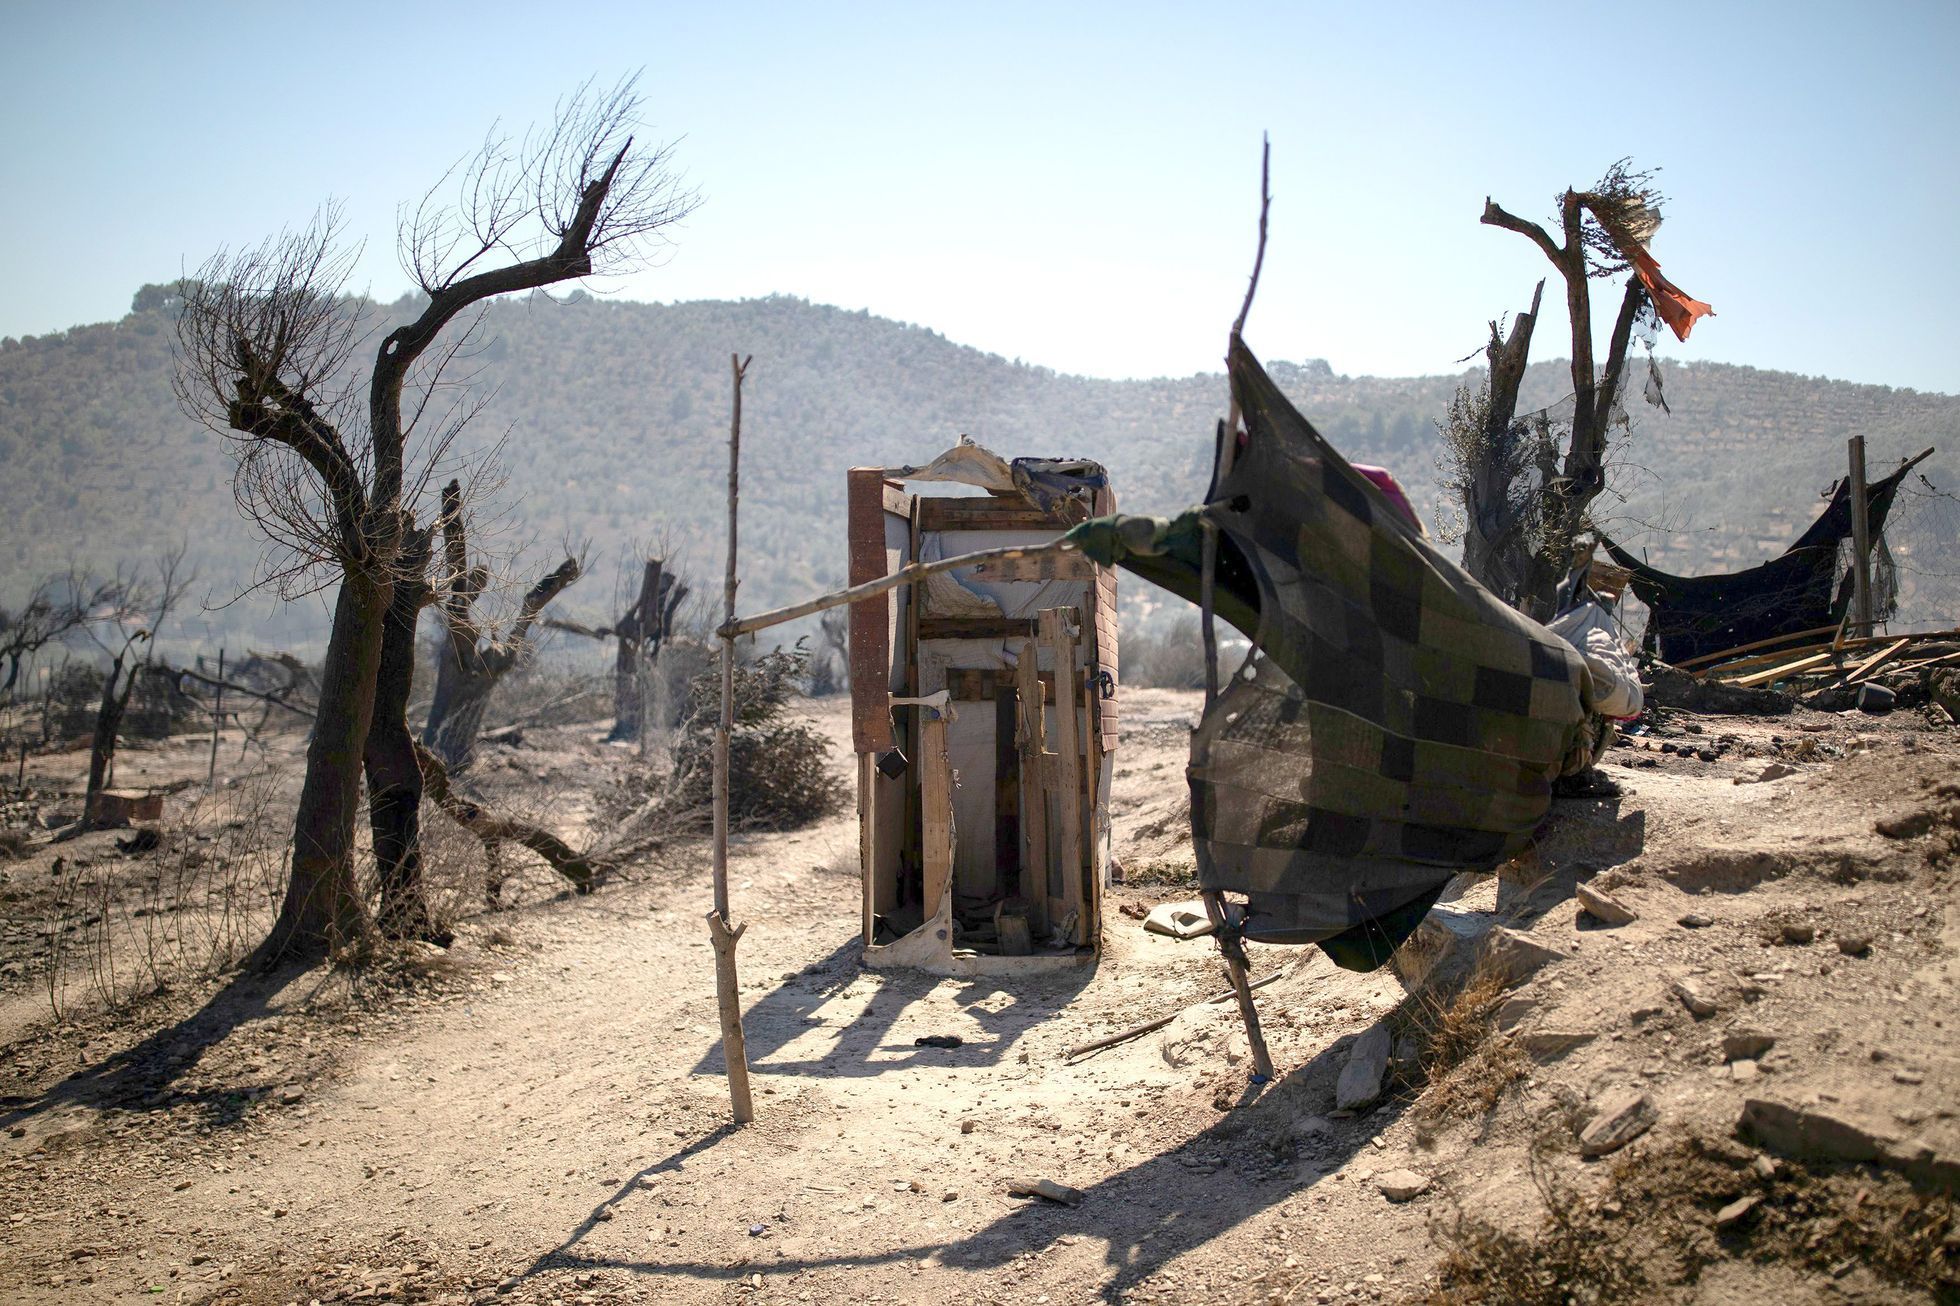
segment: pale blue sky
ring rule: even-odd
[[[1664,353],[1925,389],[1960,392],[1960,263],[1952,236],[1960,215],[1960,4],[1168,5],[55,4],[0,0],[0,335],[36,334],[122,314],[139,283],[170,279],[220,245],[250,242],[339,195],[368,248],[359,283],[386,300],[407,287],[392,250],[395,208],[476,144],[495,118],[521,128],[582,80],[642,69],[648,116],[707,200],[658,268],[603,288],[636,299],[740,298],[782,292],[925,324],[964,344],[1091,376],[1150,376],[1215,370],[1251,257],[1260,134],[1273,135],[1275,200],[1269,261],[1247,338],[1269,358],[1325,357],[1342,373],[1444,373],[1480,344],[1486,318],[1521,307],[1548,265],[1525,240],[1477,224],[1485,195],[1542,221],[1563,186],[1588,183],[1620,155],[1662,167],[1669,219],[1653,247],[1669,276],[1720,313]],[[1563,351],[1557,328],[1540,336],[1540,357]]]

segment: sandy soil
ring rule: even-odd
[[[1413,1072],[1371,1110],[1336,1112],[1333,1088],[1359,1034],[1410,1011],[1396,974],[1339,972],[1315,950],[1254,949],[1255,972],[1287,972],[1260,995],[1280,1080],[1251,1086],[1244,1043],[1209,944],[1149,936],[1122,910],[1187,896],[1182,767],[1195,694],[1129,693],[1114,796],[1118,853],[1132,881],[1113,892],[1101,964],[1068,978],[990,983],[860,969],[854,818],[739,841],[732,869],[758,1121],[730,1127],[714,1015],[705,855],[644,867],[589,898],[564,897],[540,877],[510,910],[464,918],[450,951],[422,950],[380,976],[230,977],[54,1024],[27,979],[0,989],[0,1294],[12,1301],[1029,1302],[1402,1300],[1434,1284],[1448,1224],[1464,1211],[1526,1228],[1542,1217],[1530,1156],[1547,1148],[1582,1191],[1606,1171],[1577,1157],[1572,1130],[1620,1087],[1647,1092],[1659,1121],[1621,1159],[1707,1139],[1731,1145],[1747,1097],[1824,1107],[1960,1157],[1960,1047],[1951,1036],[1960,927],[1952,880],[1954,736],[1915,717],[1672,718],[1612,756],[1623,796],[1560,802],[1536,849],[1497,877],[1462,885],[1457,908],[1488,908],[1560,955],[1514,988],[1505,1039],[1528,1056],[1491,1108],[1434,1116]],[[1729,1240],[1661,1299],[1705,1302],[1926,1300],[1862,1263],[1824,1272]],[[591,821],[591,788],[630,760],[582,731],[534,732],[502,765],[546,785],[568,832]],[[1574,911],[1575,883],[1606,889],[1639,916],[1614,929]],[[1163,1031],[1070,1064],[1070,1046],[1174,1012]],[[1083,1191],[1077,1207],[1008,1195],[1018,1178],[1050,1178]],[[1723,1036],[1745,1026],[1774,1040],[1740,1072],[1723,1055]],[[1406,1168],[1431,1185],[1412,1201],[1390,1201],[1380,1177]],[[844,764],[844,702],[814,708]],[[10,893],[47,868],[45,853],[5,868]],[[1683,979],[1716,1010],[1697,1019],[1671,990]],[[108,865],[115,856],[96,835],[70,845]],[[962,1037],[952,1050],[915,1045],[927,1033]],[[1857,957],[1835,945],[1856,933],[1872,941]]]

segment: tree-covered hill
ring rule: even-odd
[[[1095,457],[1110,467],[1125,508],[1162,513],[1191,503],[1206,484],[1213,426],[1225,408],[1222,374],[1123,382],[1073,377],[959,346],[930,330],[789,298],[666,305],[616,302],[575,294],[568,303],[539,297],[492,305],[469,370],[488,403],[463,444],[497,445],[505,480],[486,503],[485,542],[531,550],[516,568],[520,580],[567,541],[590,543],[593,577],[561,599],[564,613],[597,617],[611,605],[613,567],[634,542],[666,534],[701,578],[719,574],[731,351],[755,355],[744,404],[743,608],[777,605],[841,582],[844,573],[843,486],[846,466],[923,461],[965,433],[1002,453]],[[0,345],[0,599],[73,562],[105,570],[185,539],[216,605],[246,590],[262,569],[267,547],[232,504],[228,443],[182,417],[170,390],[172,325],[164,296],[150,294],[123,320]],[[1638,403],[1617,482],[1628,502],[1612,505],[1621,536],[1675,571],[1746,565],[1780,548],[1806,521],[1843,464],[1845,436],[1865,433],[1877,467],[1932,443],[1942,452],[1922,469],[1945,491],[1960,478],[1960,399],[1723,365],[1665,366],[1672,417]],[[1340,377],[1321,362],[1279,362],[1285,342],[1257,340],[1279,384],[1350,457],[1393,467],[1426,513],[1436,506],[1435,428],[1460,377]],[[192,617],[181,638],[309,649],[323,640],[325,608],[318,599],[285,606],[265,590]],[[1955,501],[1907,496],[1893,540],[1904,564],[1954,571]],[[1919,579],[1907,616],[1955,618],[1953,581]],[[1563,392],[1563,364],[1535,364],[1524,401],[1548,403]],[[381,324],[408,313],[407,303],[376,308]]]

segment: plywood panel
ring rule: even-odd
[[[1041,638],[1051,655],[1057,688],[1055,800],[1059,841],[1058,867],[1061,878],[1061,913],[1065,920],[1071,912],[1076,916],[1070,940],[1080,946],[1089,936],[1089,905],[1083,897],[1083,747],[1078,716],[1080,698],[1076,642],[1077,613],[1069,610],[1049,609],[1039,615]]]
[[[890,690],[890,595],[883,595],[851,605],[849,621],[849,646],[853,707],[853,747],[859,754],[889,749],[893,744],[888,705]],[[892,489],[877,468],[852,468],[847,474],[847,502],[848,584],[857,585],[888,575],[885,521],[887,500]]]
[[[919,753],[923,882],[922,906],[925,919],[932,920],[946,894],[951,891],[953,864],[952,774],[947,752],[946,721],[930,710],[922,712]]]

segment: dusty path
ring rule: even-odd
[[[0,1141],[0,1285],[13,1301],[1103,1301],[1392,1300],[1417,1291],[1438,1258],[1429,1231],[1449,1188],[1497,1209],[1522,1205],[1521,1167],[1532,1135],[1563,1103],[1634,1079],[1664,1100],[1656,1135],[1725,1129],[1744,1093],[1719,1054],[1719,1032],[1668,1003],[1668,975],[1694,972],[1779,1030],[1787,1063],[1761,1062],[1774,1085],[1899,1113],[1952,1156],[1960,1075],[1951,1037],[1924,1028],[1930,1012],[1953,1009],[1952,885],[1916,849],[1872,833],[1873,814],[1922,800],[1953,761],[1951,737],[1923,739],[1903,718],[1859,757],[1806,761],[1785,781],[1735,784],[1764,765],[1740,745],[1720,762],[1626,770],[1637,792],[1617,801],[1566,805],[1507,904],[1534,936],[1570,955],[1533,982],[1537,1025],[1582,1037],[1532,1069],[1493,1115],[1421,1129],[1406,1098],[1351,1118],[1331,1112],[1333,1085],[1354,1039],[1404,999],[1392,974],[1347,975],[1313,951],[1263,950],[1255,968],[1293,967],[1262,996],[1282,1082],[1255,1095],[1230,1008],[1198,1004],[1160,1034],[1069,1066],[1067,1046],[1198,1002],[1220,986],[1209,947],[1149,937],[1112,909],[1106,958],[1092,973],[1001,985],[862,971],[856,961],[855,825],[847,813],[808,831],[743,840],[732,866],[759,1121],[730,1129],[718,1059],[703,868],[471,921],[448,956],[430,957],[399,993],[342,998],[310,976],[274,990],[249,977],[186,1004],[154,1033],[37,1036],[14,1046]],[[1127,710],[1117,798],[1120,843],[1138,863],[1172,850],[1189,696],[1143,693]],[[1798,916],[1842,931],[1853,913],[1881,942],[1859,963],[1823,947],[1762,953],[1765,927]],[[1612,885],[1642,916],[1623,931],[1576,930],[1566,894],[1584,876]],[[1007,1179],[1047,1176],[1086,1191],[1078,1208],[1007,1197]],[[1410,1203],[1387,1202],[1372,1178],[1405,1166],[1436,1178],[1437,1191]],[[1767,1280],[1710,1277],[1698,1301],[1744,1300]],[[1113,904],[1185,896],[1175,888],[1120,889]],[[1815,737],[1842,744],[1866,723],[1830,719]],[[1723,721],[1745,743],[1792,726]],[[1688,932],[1672,922],[1698,904],[1715,924]],[[957,1050],[916,1047],[923,1034],[959,1034]]]

